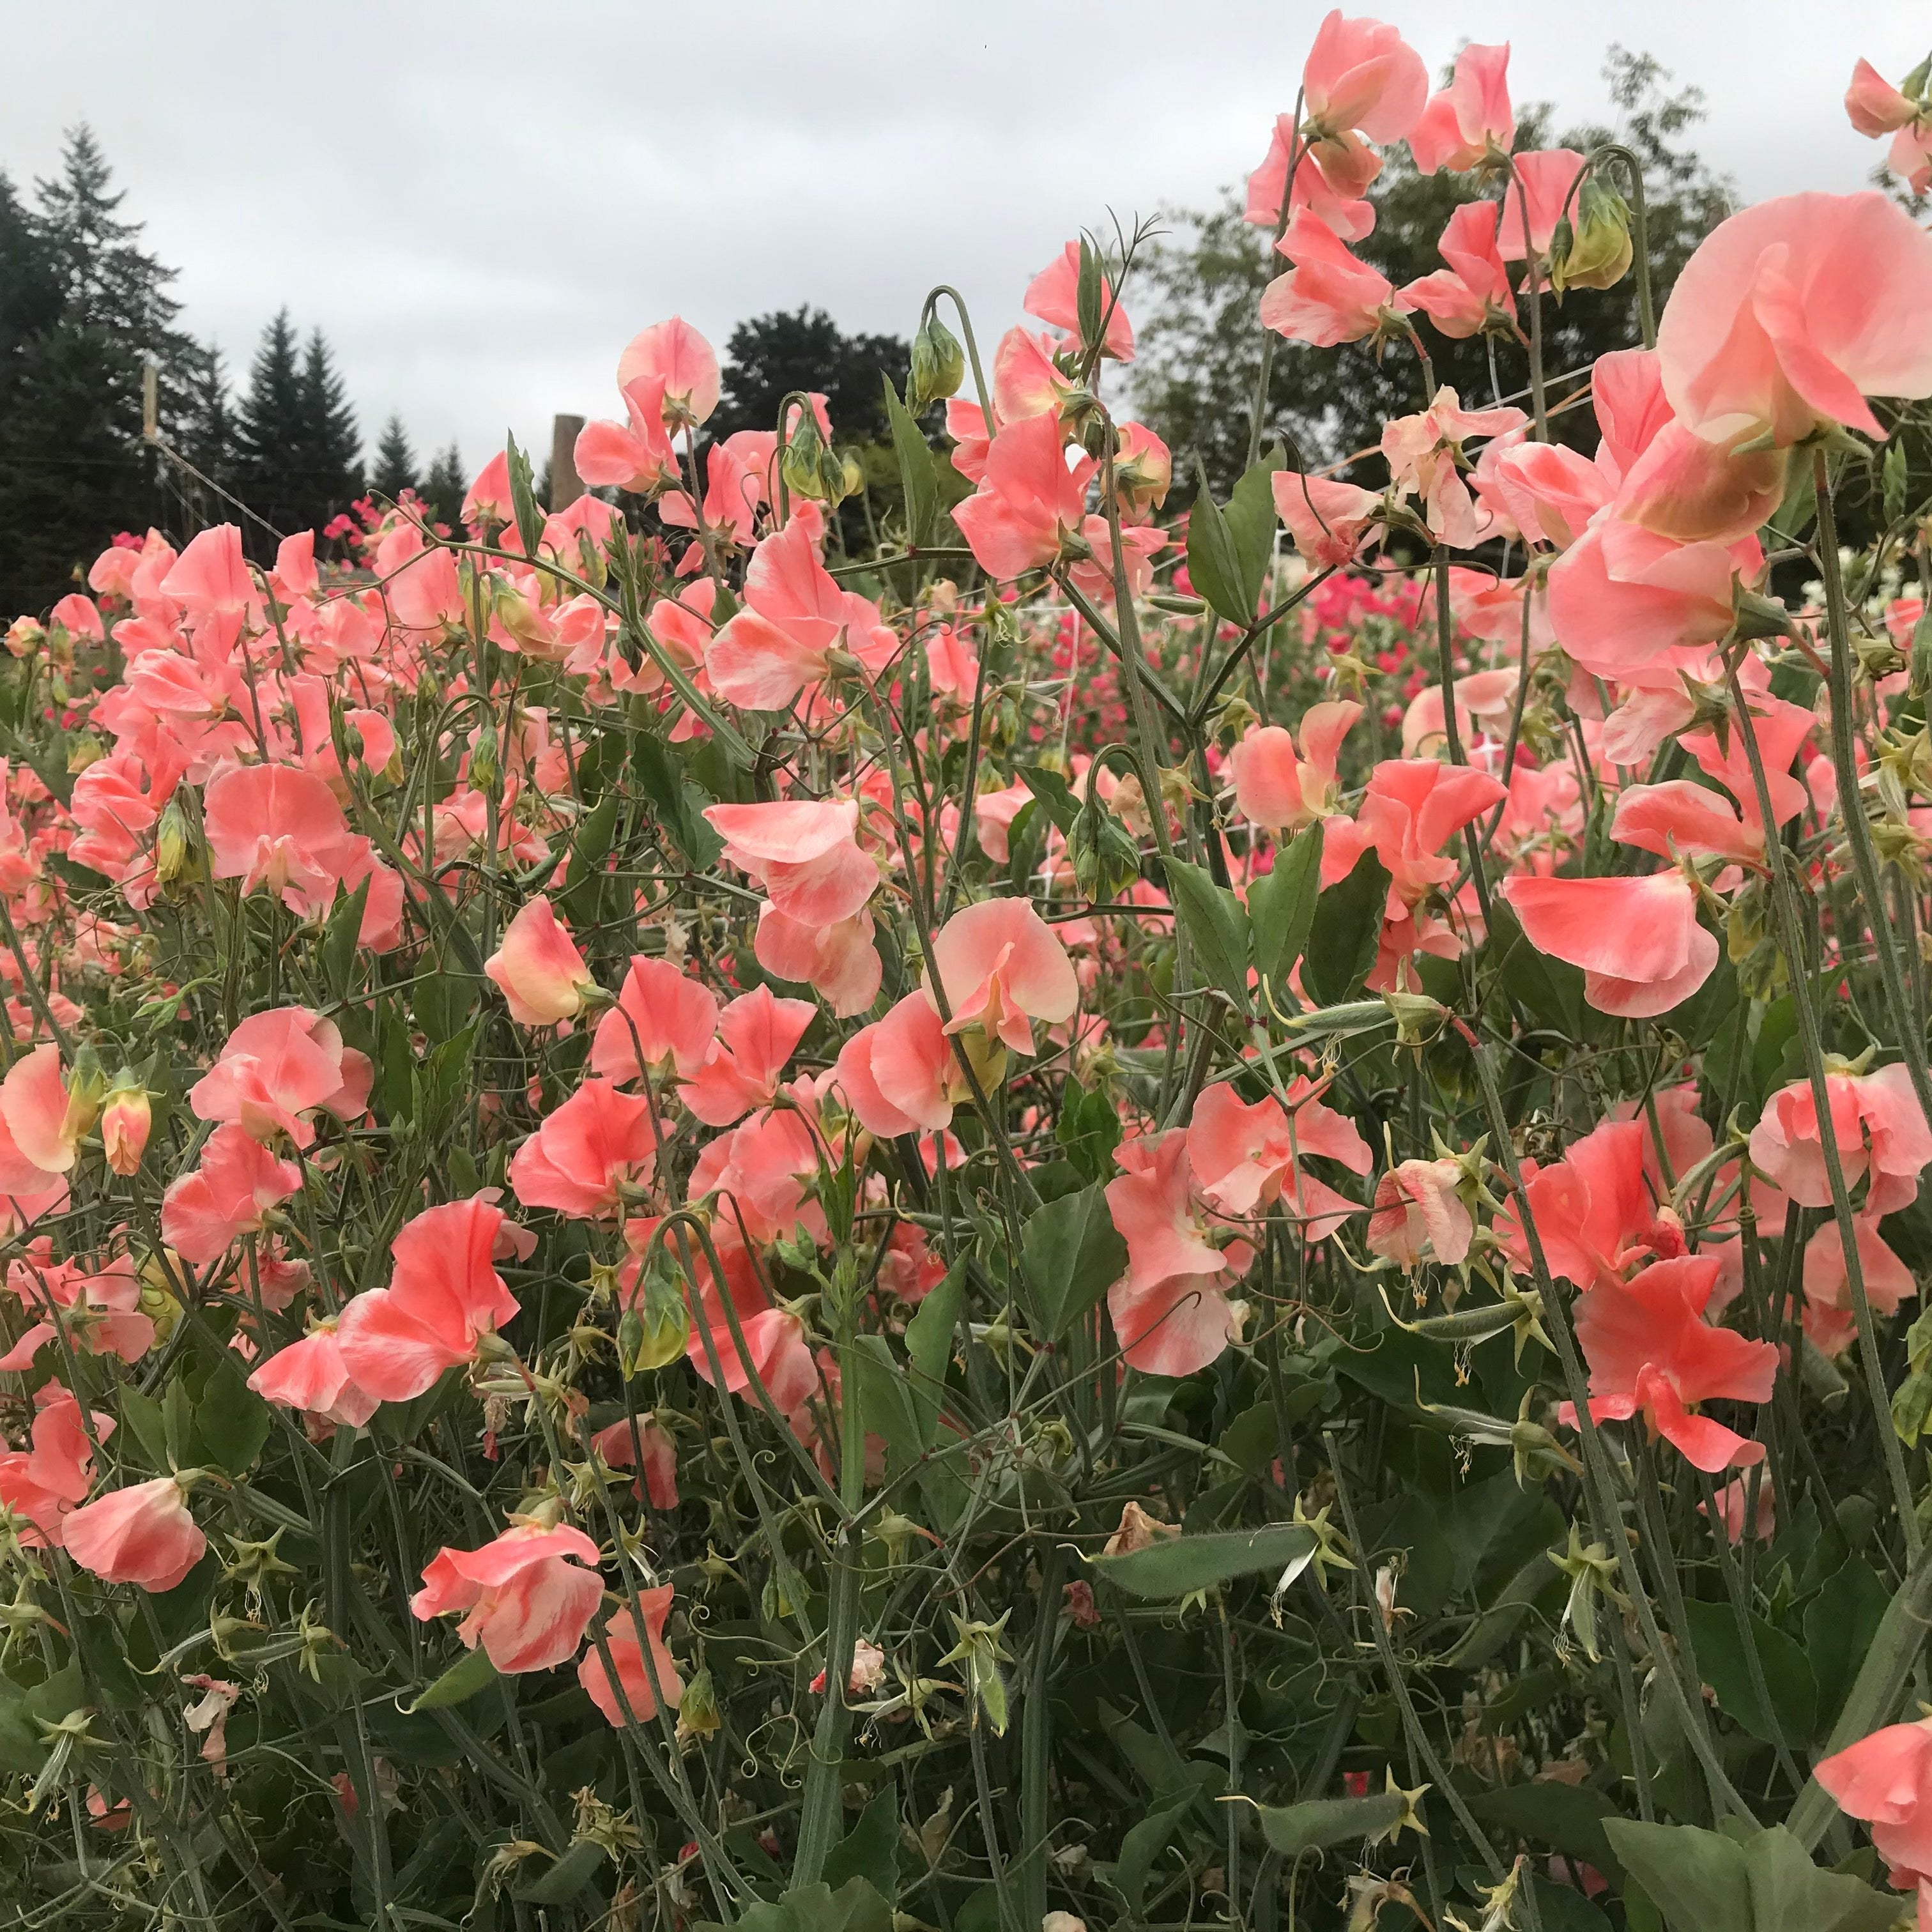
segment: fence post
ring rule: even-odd
[[[560,413],[554,416],[550,464],[550,512],[554,514],[568,506],[584,494],[584,486],[574,469],[574,450],[576,437],[584,425],[584,418],[579,415]]]

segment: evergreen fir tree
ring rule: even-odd
[[[417,460],[399,415],[392,412],[385,424],[377,447],[370,488],[378,495],[392,502],[399,498],[404,490],[418,488]]]
[[[235,473],[236,492],[266,524],[285,533],[302,526],[302,492],[303,388],[296,334],[286,307],[267,324],[250,367],[248,388],[241,400],[236,428]],[[252,526],[244,532],[252,549],[268,541],[266,532]]]
[[[308,508],[296,526],[321,527],[362,494],[361,440],[356,418],[322,331],[312,329],[304,348],[299,386],[302,482]]]
[[[190,393],[203,351],[175,325],[179,307],[166,291],[173,274],[140,245],[140,224],[122,220],[110,170],[93,135],[84,127],[69,134],[57,176],[37,182],[31,211],[8,184],[0,194],[0,607],[10,613],[41,608],[62,594],[118,530],[167,518],[168,502],[157,489],[152,455],[142,442],[142,370],[149,356],[160,366],[160,432],[170,440],[190,412]]]
[[[434,520],[454,529],[460,524],[461,506],[468,489],[468,480],[458,446],[454,442],[436,457],[424,479],[421,491]]]

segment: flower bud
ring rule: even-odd
[[[965,361],[962,344],[935,314],[929,316],[914,340],[907,387],[906,406],[916,416],[933,402],[949,399],[958,393],[964,380]]]
[[[1628,271],[1633,256],[1629,208],[1620,194],[1593,177],[1583,182],[1576,197],[1575,222],[1560,221],[1552,239],[1550,264],[1550,286],[1559,297],[1570,286],[1607,290]]]
[[[106,755],[100,740],[93,733],[83,731],[74,735],[68,741],[66,755],[66,770],[70,775],[77,775]]]
[[[45,641],[45,631],[35,619],[22,615],[9,626],[4,634],[4,646],[10,656],[22,659],[37,651]]]
[[[824,477],[822,460],[827,452],[814,413],[808,409],[798,410],[785,442],[780,465],[782,478],[790,493],[814,500],[824,495]]]
[[[163,812],[157,831],[154,860],[156,879],[164,886],[200,875],[202,860],[196,837],[178,800],[171,801]]]
[[[1142,860],[1137,842],[1118,818],[1106,807],[1095,786],[1090,791],[1067,836],[1066,844],[1078,890],[1090,904],[1112,902],[1139,876]]]
[[[708,1668],[700,1670],[686,1682],[679,1708],[676,1734],[680,1742],[709,1738],[718,1731],[722,1722],[712,1675]]]
[[[152,1126],[152,1108],[149,1095],[132,1072],[124,1069],[108,1093],[99,1120],[107,1166],[115,1174],[128,1178],[138,1172]]]

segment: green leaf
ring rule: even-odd
[[[1772,1707],[1768,1714],[1763,1710],[1753,1684],[1743,1636],[1730,1604],[1691,1600],[1684,1606],[1700,1673],[1715,1693],[1720,1708],[1760,1740],[1800,1747],[1814,1735],[1817,1712],[1817,1688],[1803,1647],[1782,1632],[1754,1616],[1748,1621]]]
[[[268,1404],[248,1388],[246,1376],[231,1354],[210,1375],[195,1412],[195,1428],[217,1464],[231,1475],[241,1475],[254,1464],[274,1425]]]
[[[332,998],[338,1002],[347,1000],[353,990],[353,975],[360,931],[367,904],[373,872],[351,892],[338,896],[318,948],[323,982]]]
[[[1023,1226],[1021,1262],[1047,1338],[1057,1340],[1064,1336],[1119,1278],[1126,1266],[1126,1246],[1113,1225],[1102,1186],[1096,1184],[1036,1209]]]
[[[632,762],[641,788],[654,809],[661,830],[671,839],[694,871],[706,871],[715,865],[724,842],[702,816],[703,808],[714,801],[700,788],[685,778],[668,744],[652,732],[640,729],[633,734]]]
[[[1304,955],[1303,981],[1321,1006],[1340,1005],[1357,996],[1375,962],[1387,904],[1390,876],[1373,848],[1364,850],[1346,877],[1321,892],[1316,904]]]
[[[1247,972],[1249,952],[1248,916],[1232,891],[1216,884],[1205,869],[1170,856],[1164,862],[1169,890],[1178,915],[1190,939],[1197,965],[1208,981],[1228,996],[1238,1013],[1248,1010]]]
[[[1126,1903],[1131,1915],[1138,1919],[1144,1911],[1146,1887],[1156,1862],[1163,1856],[1186,1822],[1198,1792],[1190,1787],[1156,1800],[1140,1820],[1124,1833],[1112,1882]]]
[[[897,1898],[899,1888],[899,1828],[896,1785],[889,1778],[860,1815],[850,1832],[826,1856],[824,1868],[824,1882],[835,1890],[853,1878],[868,1882],[888,1903]]]
[[[1672,1932],[1887,1932],[1898,1920],[1900,1902],[1852,1877],[1821,1870],[1813,1864],[1798,1839],[1781,1826],[1761,1832],[1743,1842],[1694,1826],[1657,1825],[1622,1818],[1606,1820],[1605,1828],[1614,1850]]]
[[[1114,1165],[1113,1154],[1122,1137],[1122,1121],[1117,1104],[1103,1088],[1087,1090],[1070,1078],[1065,1084],[1057,1140],[1066,1153],[1068,1160],[1088,1181],[1103,1181],[1112,1176]]]
[[[1252,964],[1258,975],[1273,989],[1280,989],[1306,945],[1318,898],[1324,827],[1318,820],[1277,852],[1272,870],[1250,885],[1246,910],[1251,932]]]
[[[929,542],[938,508],[938,480],[932,449],[910,412],[905,408],[890,378],[884,378],[884,389],[892,438],[904,495],[908,542],[915,548]]]
[[[907,1383],[919,1418],[920,1447],[929,1449],[938,1438],[946,1376],[966,1286],[966,1262],[958,1262],[923,1300],[907,1325],[905,1337],[910,1366]]]
[[[1262,1830],[1270,1848],[1291,1860],[1306,1852],[1351,1842],[1390,1829],[1404,1816],[1408,1802],[1400,1791],[1382,1794],[1308,1801],[1286,1807],[1258,1808]]]
[[[855,1336],[842,1366],[855,1376],[863,1426],[868,1435],[876,1435],[885,1442],[893,1474],[902,1473],[916,1463],[924,1447],[919,1414],[908,1379],[883,1335],[862,1334]]]
[[[1071,832],[1082,808],[1082,801],[1073,794],[1064,776],[1047,767],[1029,764],[1016,766],[1019,776],[1064,836]]]
[[[166,1425],[160,1403],[130,1384],[122,1389],[120,1405],[122,1420],[144,1454],[148,1468],[164,1472],[169,1467]]]
[[[607,1856],[604,1846],[589,1839],[576,1841],[541,1876],[517,1889],[513,1896],[525,1903],[541,1905],[561,1905],[574,1898],[585,1889],[596,1876]]]
[[[1270,477],[1286,460],[1278,448],[1243,476],[1225,509],[1215,503],[1204,472],[1189,521],[1187,560],[1190,580],[1220,616],[1245,628],[1254,624],[1270,556],[1276,520]]]
[[[1817,1729],[1823,1732],[1834,1723],[1850,1690],[1859,1665],[1870,1649],[1890,1602],[1890,1594],[1864,1559],[1854,1555],[1828,1578],[1807,1607],[1804,1616],[1805,1652],[1817,1688]]]
[[[1616,1886],[1621,1884],[1624,1874],[1605,1831],[1605,1821],[1621,1815],[1606,1794],[1589,1786],[1572,1786],[1554,1781],[1537,1781],[1510,1786],[1472,1798],[1471,1809],[1479,1820],[1502,1825],[1518,1836],[1598,1868]]]
[[[1082,346],[1091,350],[1102,341],[1106,303],[1106,285],[1100,254],[1087,236],[1080,238],[1076,291],[1076,321]]]
[[[532,469],[527,454],[520,448],[513,435],[506,433],[507,464],[514,518],[525,556],[533,560],[538,556],[544,516],[536,503],[533,490]]]
[[[614,842],[620,800],[617,794],[610,791],[580,820],[573,840],[562,891],[557,901],[557,910],[569,926],[580,926],[596,922],[604,866]]]
[[[836,1891],[824,1882],[794,1887],[776,1901],[759,1900],[748,1906],[736,1923],[742,1932],[892,1932],[893,1912],[885,1898],[863,1877],[853,1877]],[[712,1922],[698,1922],[694,1932],[724,1932],[724,1928]]]
[[[1259,1572],[1276,1574],[1306,1558],[1316,1545],[1312,1533],[1298,1525],[1276,1523],[1252,1531],[1224,1532],[1164,1538],[1148,1547],[1122,1555],[1088,1558],[1096,1574],[1136,1596],[1165,1600],[1177,1599],[1240,1576]]]
[[[410,1712],[449,1707],[460,1704],[499,1681],[499,1674],[487,1652],[480,1645],[442,1672],[407,1708]]]
[[[1741,1845],[1718,1834],[1688,1826],[1671,1826],[1618,1818],[1606,1822],[1604,1829],[1617,1857],[1651,1900],[1657,1902],[1672,1932],[1755,1932],[1746,1853]]]

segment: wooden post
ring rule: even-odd
[[[553,514],[568,506],[584,494],[584,486],[574,469],[574,451],[576,438],[584,426],[584,418],[577,414],[557,414],[554,419],[549,510]]]
[[[142,432],[144,440],[152,444],[158,439],[158,363],[152,356],[144,362],[142,380]]]

